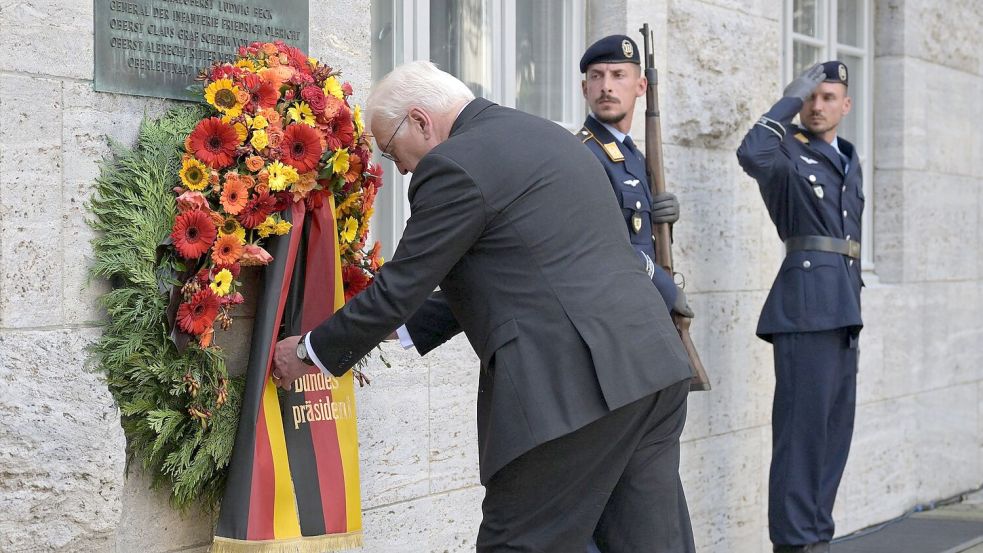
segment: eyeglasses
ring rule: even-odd
[[[388,152],[390,146],[393,140],[403,124],[404,124],[408,117],[408,112],[402,119],[399,124],[394,131],[392,135],[381,152],[381,155],[385,158],[393,162],[398,164],[399,162],[398,158],[394,155]]]

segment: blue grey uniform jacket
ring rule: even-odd
[[[632,152],[592,116],[588,116],[580,133],[580,138],[602,164],[615,194],[629,233],[631,243],[637,252],[646,254],[654,262],[656,258],[651,223],[652,196],[647,176],[645,161],[640,152]],[[657,266],[652,279],[670,310],[675,302],[677,290],[672,277]],[[604,150],[604,144],[615,144],[623,160],[616,161]],[[642,218],[641,228],[639,232],[633,232],[631,219],[635,212],[639,212]]]
[[[842,138],[838,138],[840,149],[849,159],[847,172],[837,151],[830,144],[799,127],[791,124],[792,117],[801,109],[802,101],[796,98],[783,98],[748,132],[737,152],[738,159],[745,172],[756,180],[770,215],[782,240],[798,236],[823,236],[860,241],[864,200],[860,161],[854,146]],[[856,333],[862,328],[860,294],[862,284],[860,262],[837,253],[817,251],[792,251],[786,256],[763,308],[757,329],[758,336],[769,341],[772,334],[849,328]]]

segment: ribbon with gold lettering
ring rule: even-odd
[[[293,231],[269,244],[274,261],[264,269],[264,291],[257,307],[241,414],[212,553],[310,553],[359,547],[362,541],[357,439],[353,377],[350,371],[340,378],[322,374],[315,366],[287,392],[278,391],[271,379],[273,347],[280,338],[308,332],[345,304],[333,201],[326,201],[316,209],[306,213],[304,202],[296,202],[286,216],[294,224]]]

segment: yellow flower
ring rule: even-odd
[[[345,221],[341,236],[342,240],[346,243],[351,243],[355,238],[357,234],[358,226],[356,219],[352,217],[348,217]]]
[[[242,110],[242,105],[239,101],[238,96],[241,90],[234,85],[230,79],[225,78],[214,81],[205,88],[205,96],[206,102],[223,114],[229,117],[235,117],[241,114]]]
[[[267,167],[269,178],[269,186],[272,191],[281,191],[286,190],[287,186],[297,181],[300,176],[292,166],[282,164],[280,161],[276,161]]]
[[[340,219],[342,215],[346,215],[354,208],[356,203],[361,199],[362,191],[360,190],[351,194],[340,204],[335,208],[335,215],[336,219]]]
[[[261,223],[256,228],[257,232],[261,238],[266,238],[275,233],[277,225],[277,220],[273,216],[269,216]]]
[[[357,141],[362,134],[364,130],[364,122],[362,116],[361,105],[356,105],[353,112],[353,116],[355,123],[355,140]]]
[[[190,157],[183,162],[181,170],[179,174],[183,184],[190,190],[198,191],[202,190],[208,185],[209,177],[209,172],[206,166],[202,162],[192,157]]]
[[[233,274],[227,269],[221,269],[215,276],[210,286],[211,289],[217,296],[222,297],[228,294],[230,291],[233,280]]]
[[[251,129],[265,129],[268,125],[268,121],[263,115],[257,115],[253,117],[247,116],[247,121]]]
[[[310,57],[308,57],[308,61],[312,68],[315,69],[317,68],[319,63],[317,59]]]
[[[265,130],[255,130],[251,139],[250,144],[258,151],[264,149],[269,144],[268,136]]]
[[[291,230],[292,224],[287,221],[281,220],[276,223],[274,231],[275,234],[280,236],[285,235]]]
[[[245,245],[245,229],[240,225],[236,219],[228,217],[218,229],[219,236],[230,235],[236,236],[241,244]]]
[[[332,95],[339,99],[343,99],[344,95],[342,90],[341,85],[335,77],[331,76],[326,79],[323,88],[323,92],[327,95]]]
[[[288,109],[288,116],[294,121],[305,124],[309,126],[315,126],[315,117],[311,109],[306,102],[301,101],[297,103],[292,107]]]
[[[343,149],[337,149],[332,157],[333,172],[340,175],[344,175],[348,172],[349,166],[349,154],[347,150]]]
[[[236,131],[239,143],[244,142],[248,134],[248,130],[245,125],[240,122],[236,122],[233,126]]]
[[[235,67],[240,67],[238,68],[246,69],[250,71],[255,72],[257,69],[252,61],[248,59],[242,58],[235,63]]]

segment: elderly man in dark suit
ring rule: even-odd
[[[592,534],[603,552],[693,551],[692,530],[678,473],[679,439],[685,419],[690,369],[666,308],[631,248],[618,207],[611,201],[603,168],[573,135],[553,123],[473,97],[464,84],[425,61],[400,66],[377,84],[368,101],[371,127],[383,154],[393,160],[400,171],[414,173],[408,192],[412,213],[392,260],[385,264],[371,286],[307,335],[282,340],[275,352],[275,375],[284,388],[313,364],[340,376],[404,321],[419,352],[425,353],[462,330],[481,359],[478,405],[480,479],[486,488],[477,552],[582,552]]]

